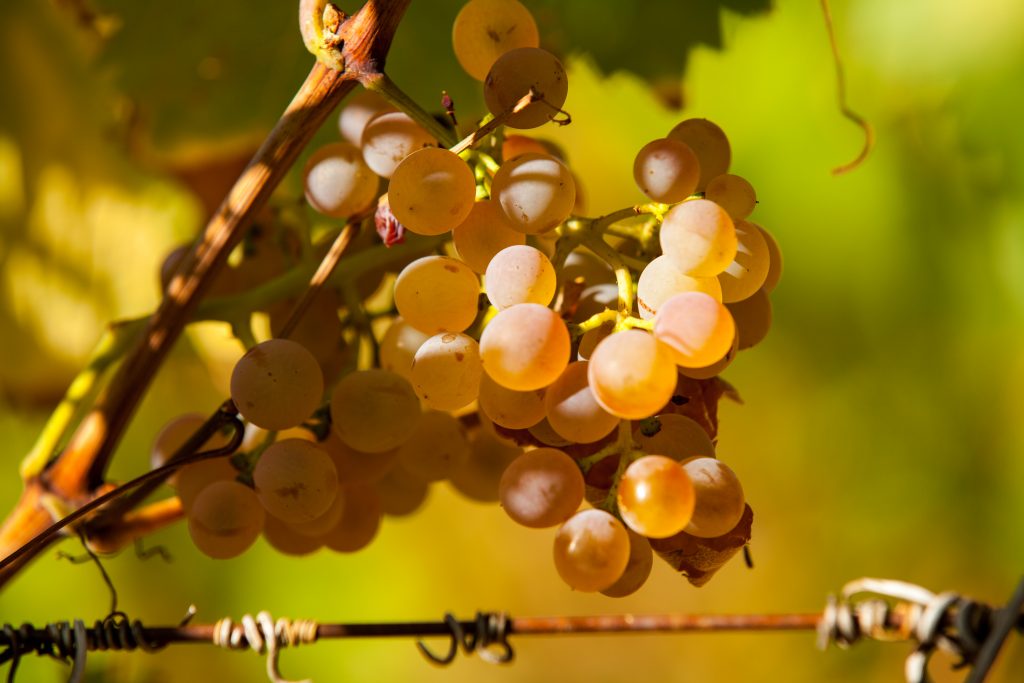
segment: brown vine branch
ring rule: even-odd
[[[850,162],[833,168],[832,173],[836,175],[840,175],[855,169],[864,162],[873,147],[874,141],[874,131],[872,126],[866,119],[855,112],[848,106],[846,98],[846,85],[843,64],[834,29],[829,0],[820,0],[836,70],[837,97],[840,110],[843,115],[861,128],[864,133],[865,138],[863,146],[858,156]]]

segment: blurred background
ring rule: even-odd
[[[536,131],[565,149],[595,215],[641,201],[630,174],[635,151],[688,116],[710,117],[732,138],[734,171],[752,180],[761,201],[752,218],[776,235],[785,255],[785,274],[773,297],[775,324],[767,339],[725,371],[745,402],[722,404],[719,454],[740,476],[755,514],[752,571],[738,557],[703,589],[695,589],[658,560],[647,587],[623,600],[573,593],[560,582],[550,559],[552,532],[518,528],[496,507],[468,502],[441,483],[418,516],[386,521],[374,544],[353,556],[283,557],[261,542],[239,559],[217,563],[197,553],[181,524],[153,536],[175,557],[171,564],[126,552],[106,562],[127,613],[151,623],[176,623],[192,602],[204,622],[249,611],[333,621],[424,620],[489,608],[524,615],[648,612],[817,612],[828,594],[861,575],[897,578],[1002,604],[1024,572],[1024,138],[1024,5],[1016,0],[836,0],[833,9],[853,107],[876,126],[878,144],[862,167],[838,177],[829,170],[857,156],[863,134],[837,110],[835,70],[819,4],[759,0],[611,2],[524,0],[538,19],[544,44],[566,60],[573,125]],[[12,507],[19,493],[18,463],[109,319],[141,315],[156,306],[158,265],[173,246],[193,237],[313,63],[299,39],[294,1],[137,3],[124,0],[7,0],[0,5],[0,444],[0,506]],[[440,670],[423,661],[411,641],[326,642],[283,655],[284,675],[324,681],[621,681],[898,681],[909,645],[865,642],[848,651],[818,652],[811,633],[792,634],[514,638],[519,659],[507,668],[470,658]],[[394,80],[430,109],[446,88],[467,121],[482,112],[479,86],[461,72],[450,50],[450,29],[459,0],[417,0],[398,33],[388,66]],[[210,411],[223,397],[221,380],[210,374],[213,332],[184,337],[150,391],[116,458],[112,476],[123,480],[148,468],[149,443],[163,421],[186,410]],[[52,549],[0,593],[0,616],[13,623],[103,617],[110,599],[95,566],[57,560]],[[260,657],[181,646],[158,653],[90,657],[93,681],[264,680]],[[992,680],[1021,680],[1024,644],[1018,636],[1004,652]],[[21,681],[65,680],[66,668],[42,658],[21,663]],[[937,681],[960,680],[941,654],[932,665]],[[337,139],[333,117],[317,138]]]

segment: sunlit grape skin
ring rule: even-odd
[[[231,376],[231,397],[242,416],[259,427],[270,430],[286,429],[298,425],[310,415],[319,403],[323,392],[323,380],[320,368],[312,354],[298,343],[284,339],[272,339],[253,346],[236,364]]]
[[[567,328],[559,316],[549,309],[538,304],[525,303],[515,305],[500,312],[488,323],[481,337],[480,348],[484,369],[496,382],[507,388],[519,391],[528,391],[542,388],[557,379],[569,361],[570,341]]]
[[[568,86],[566,73],[560,61],[549,52],[535,47],[521,47],[506,52],[493,63],[484,81],[484,97],[488,110],[497,117],[509,111],[532,90],[543,95],[544,102],[533,102],[520,111],[509,115],[506,120],[506,125],[511,128],[525,129],[537,127],[552,119],[565,102]]]
[[[745,178],[731,174],[723,174],[712,179],[707,185],[705,192],[705,198],[715,202],[728,212],[735,222],[747,218],[753,211],[757,202],[755,190]]]
[[[683,142],[667,138],[651,141],[641,149],[634,161],[633,171],[634,179],[639,189],[653,201],[671,204],[682,201],[692,194],[696,189],[700,175],[699,163],[693,151]]]
[[[599,342],[589,358],[588,371],[588,381],[597,401],[606,411],[624,419],[641,419],[652,415],[669,401],[675,388],[677,380],[677,370],[667,349],[651,334],[638,330],[626,330],[612,334]]]
[[[457,259],[445,256],[436,255],[423,257],[408,264],[400,273],[395,283],[394,294],[396,308],[406,322],[421,331],[432,335],[441,332],[461,332],[471,325],[478,311],[479,285],[477,277],[467,265]]]
[[[715,203],[705,199],[695,199],[679,204],[669,211],[662,224],[659,236],[663,254],[671,260],[681,272],[692,276],[716,276],[727,268],[736,257],[737,239],[733,221],[725,211]]]
[[[662,305],[654,321],[654,336],[668,348],[675,364],[685,367],[699,368],[711,365],[721,359],[732,347],[736,332],[735,323],[728,309],[709,295],[699,292],[686,292],[672,297]]]
[[[401,161],[393,172],[388,189],[389,202],[392,213],[408,230],[423,235],[441,235],[453,229],[468,217],[475,201],[475,179],[468,165],[454,153],[446,149],[428,147],[413,152]]]
[[[438,410],[457,410],[470,404],[479,393],[482,371],[478,342],[468,335],[457,333],[441,333],[428,339],[416,352],[410,378],[417,395],[431,408]]]
[[[437,146],[437,141],[404,112],[385,111],[370,119],[363,130],[361,142],[363,157],[368,167],[381,177],[390,178],[401,161],[413,152],[428,146]]]
[[[476,273],[483,274],[494,256],[506,247],[525,244],[526,238],[525,234],[514,229],[508,224],[508,220],[498,202],[491,200],[483,200],[475,203],[466,219],[452,229],[452,239],[459,257]]]
[[[737,252],[734,260],[717,278],[721,285],[723,302],[728,303],[740,301],[749,297],[762,287],[769,273],[771,257],[769,247],[762,231],[754,224],[744,220],[735,222],[737,241]]]
[[[539,40],[537,25],[528,9],[516,0],[472,0],[464,5],[457,15],[452,28],[452,40],[454,53],[463,69],[475,80],[484,81],[493,63],[502,55],[512,49],[523,47],[537,47]]]
[[[304,170],[304,185],[306,199],[312,207],[322,214],[333,217],[347,217],[365,210],[371,206],[378,190],[379,180],[366,164],[358,147],[348,142],[336,142],[320,148],[309,157]]]
[[[735,527],[744,513],[745,505],[745,497],[740,481],[731,468],[717,459],[705,457],[695,457],[682,463],[683,468],[687,473],[694,486],[696,501],[693,516],[684,530],[691,535],[704,538],[713,538],[726,534]]]
[[[651,538],[666,538],[682,531],[691,520],[695,504],[695,493],[693,484],[683,467],[676,461],[665,456],[649,455],[640,458],[629,465],[620,480],[617,495],[619,511],[625,524],[638,533]]]
[[[727,137],[720,127],[707,119],[690,118],[677,125],[668,133],[667,137],[687,144],[697,156],[701,172],[697,187],[697,191],[703,191],[712,179],[727,172],[731,161],[731,148]]]
[[[488,299],[499,311],[519,303],[534,303],[547,306],[554,296],[556,287],[556,272],[549,259],[541,252],[533,247],[525,245],[515,245],[503,249],[493,256],[486,270],[485,281]]]
[[[602,510],[588,509],[579,512],[559,528],[554,541],[554,560],[556,569],[560,576],[571,588],[584,592],[595,592],[609,588],[621,577],[629,560],[630,544],[626,529],[616,518]]]
[[[717,277],[694,277],[684,274],[668,257],[661,255],[650,261],[641,273],[637,283],[637,305],[641,318],[646,320],[654,318],[663,303],[676,294],[691,291],[701,291],[720,301],[722,300],[722,286]]]
[[[553,155],[526,153],[501,165],[492,182],[492,201],[498,200],[511,228],[526,234],[539,234],[549,231],[567,218],[572,211],[575,201],[575,180],[567,167]]]
[[[557,525],[572,516],[582,502],[584,493],[584,480],[578,466],[568,455],[554,448],[539,448],[524,453],[510,463],[501,476],[498,492],[501,504],[506,513],[517,523],[530,528],[544,528]]]
[[[588,383],[588,365],[586,361],[578,361],[569,364],[560,377],[545,390],[545,408],[548,421],[557,433],[570,441],[578,443],[590,443],[601,439],[614,430],[619,422],[619,418],[605,411],[596,400]]]

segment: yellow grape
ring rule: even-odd
[[[379,497],[372,487],[364,485],[356,485],[343,488],[342,494],[345,504],[339,523],[322,538],[327,547],[338,552],[355,552],[368,545],[377,534],[381,519],[381,507]]]
[[[362,133],[361,144],[363,157],[368,167],[381,177],[390,178],[401,161],[412,153],[426,147],[437,147],[437,141],[408,115],[402,112],[386,111],[375,116],[368,121]]]
[[[742,220],[734,224],[738,242],[735,260],[718,276],[722,291],[722,301],[729,303],[745,299],[753,295],[763,284],[770,269],[770,252],[766,241],[761,231],[755,224]]]
[[[388,471],[386,475],[374,484],[381,506],[382,514],[398,517],[411,514],[420,508],[428,496],[429,490],[429,484],[416,476],[409,473],[402,466],[397,466]]]
[[[264,429],[281,430],[296,426],[308,418],[320,403],[323,392],[323,377],[320,367],[311,353],[298,343],[284,339],[272,339],[254,346],[238,361],[233,370],[230,383],[231,397],[243,418]]]
[[[575,181],[570,171],[561,161],[549,154],[529,154],[524,154],[502,164],[493,179],[491,191],[492,201],[498,201],[511,227],[519,232],[536,235],[549,231],[566,219],[572,212],[575,200]]]
[[[502,161],[506,162],[522,154],[531,153],[548,154],[549,150],[543,143],[533,138],[522,135],[513,134],[511,135],[506,135],[502,141],[501,156]]]
[[[736,256],[737,238],[734,223],[725,211],[715,203],[705,199],[685,201],[671,209],[666,216],[660,229],[660,242],[663,252],[679,270],[688,275],[709,277],[716,276],[727,268]]]
[[[735,324],[728,309],[709,295],[699,292],[688,292],[673,296],[662,305],[654,322],[654,336],[668,348],[675,363],[684,367],[701,368],[712,364],[723,358],[732,346],[736,332]]]
[[[525,245],[517,245],[504,248],[495,255],[486,268],[485,283],[488,298],[493,305],[500,310],[522,303],[533,303],[547,306],[554,297],[556,286],[556,273],[549,259],[538,249]]]
[[[656,455],[649,455],[637,459],[626,468],[619,483],[617,497],[619,511],[625,524],[638,533],[651,538],[666,538],[676,534],[685,528],[693,516],[695,501],[694,487],[686,471],[680,463],[668,457]]]
[[[460,333],[442,333],[429,338],[417,351],[411,373],[411,381],[417,394],[429,408],[452,411],[465,407],[475,400],[479,392],[483,372],[480,359],[479,346],[475,339]]]
[[[730,366],[738,354],[739,348],[739,335],[734,333],[732,346],[721,359],[710,364],[699,368],[679,367],[680,374],[688,378],[701,380],[710,378],[721,374],[724,370]]]
[[[409,382],[395,373],[377,369],[370,369],[351,373],[340,380],[332,392],[330,406],[333,428],[344,443],[353,448],[365,452],[378,453],[396,448],[409,440],[421,416],[420,402]]]
[[[422,235],[441,235],[451,230],[466,219],[474,205],[476,185],[473,172],[459,156],[446,149],[428,147],[413,152],[400,162],[392,174],[388,190],[390,208],[395,217],[407,230]]]
[[[339,483],[343,485],[369,483],[377,482],[395,467],[398,457],[398,448],[381,452],[365,452],[357,450],[345,444],[338,435],[336,431],[332,429],[325,440],[320,445],[331,459],[335,467]]]
[[[265,518],[264,526],[262,532],[264,538],[271,547],[283,554],[291,556],[303,556],[314,552],[322,547],[323,543],[321,539],[301,534],[291,525],[268,514]]]
[[[239,555],[251,546],[259,536],[264,524],[265,512],[253,490],[243,484],[233,481],[218,481],[210,484],[201,491],[188,511],[188,527],[192,541],[201,552],[214,559],[228,559]]]
[[[703,292],[720,301],[722,300],[722,286],[717,277],[695,277],[684,274],[671,259],[663,255],[651,260],[641,273],[637,285],[637,304],[640,315],[644,320],[654,318],[663,303],[676,294],[693,291]]]
[[[478,398],[480,410],[496,424],[511,429],[525,429],[535,424],[545,417],[544,390],[516,391],[503,387],[484,373],[481,379]]]
[[[655,413],[670,400],[677,382],[677,371],[669,350],[651,334],[634,329],[614,333],[599,342],[590,357],[588,367],[588,382],[598,403],[610,413],[624,419],[642,419]]]
[[[722,129],[708,119],[693,118],[681,122],[670,131],[667,137],[687,144],[696,155],[700,166],[700,177],[696,190],[703,191],[712,179],[727,172],[731,161],[731,149],[728,139]]]
[[[469,459],[470,453],[469,445],[458,420],[447,413],[436,411],[428,411],[423,414],[413,435],[399,450],[399,459],[402,467],[411,474],[426,482],[440,481],[446,479]]]
[[[494,62],[484,80],[484,100],[489,111],[495,116],[499,116],[510,110],[525,96],[533,91],[543,96],[543,101],[534,101],[522,110],[508,116],[504,124],[510,128],[525,129],[538,127],[554,117],[565,102],[568,86],[566,72],[557,58],[549,52],[537,47],[521,47],[507,51]]]
[[[486,200],[476,202],[466,219],[452,229],[452,239],[458,256],[476,273],[483,274],[494,256],[507,247],[525,244],[526,236],[511,227],[498,202]]]
[[[569,364],[559,378],[545,390],[546,417],[552,428],[561,436],[574,443],[590,443],[599,440],[609,434],[618,424],[619,418],[605,411],[596,400],[588,384],[588,362],[578,361]]]
[[[452,41],[455,55],[463,69],[474,79],[483,81],[494,63],[500,56],[512,49],[526,47],[537,47],[539,43],[538,29],[530,11],[517,0],[470,0],[460,10],[453,24]]]
[[[343,489],[339,486],[330,506],[326,511],[309,521],[290,523],[296,533],[313,538],[320,538],[334,528],[341,518],[345,503]]]
[[[608,322],[598,327],[588,330],[580,339],[577,354],[578,360],[589,360],[594,350],[599,343],[608,336],[611,335],[614,328],[614,322]]]
[[[745,219],[751,214],[757,204],[756,192],[747,180],[740,176],[731,174],[723,174],[710,180],[707,185],[705,192],[705,198],[721,205],[735,222]]]
[[[394,292],[395,305],[399,313],[406,322],[421,331],[432,335],[441,332],[461,332],[472,324],[477,314],[480,285],[477,277],[467,265],[457,259],[446,256],[433,255],[423,257],[409,263],[400,273],[395,283]]]
[[[695,489],[696,503],[692,518],[685,530],[688,534],[703,538],[713,538],[721,536],[732,530],[739,522],[745,510],[745,501],[743,489],[733,470],[719,460],[707,457],[695,457],[681,464],[687,473]]]
[[[467,461],[452,473],[449,479],[455,490],[470,499],[480,502],[495,502],[499,500],[499,486],[502,475],[508,466],[523,453],[522,448],[505,443],[490,433],[478,429],[470,438],[470,455]]]
[[[199,494],[211,483],[221,481],[233,481],[240,474],[231,463],[228,457],[215,457],[184,466],[178,472],[175,487],[183,508],[187,511],[191,508]]]
[[[650,418],[641,423],[634,436],[640,450],[650,455],[661,455],[680,461],[696,456],[715,457],[715,448],[706,431],[694,420],[686,416],[669,413]]]
[[[431,335],[422,332],[406,322],[401,317],[397,317],[392,321],[379,343],[380,368],[393,372],[411,381],[412,365],[416,352]]]
[[[498,490],[501,507],[517,524],[532,528],[542,528],[554,526],[567,520],[576,512],[583,500],[584,480],[579,468],[573,459],[561,451],[551,448],[538,448],[522,454],[508,465],[501,476]]]
[[[188,413],[179,416],[166,423],[157,435],[153,444],[150,457],[151,468],[155,469],[167,463],[176,452],[205,424],[207,417],[199,413]],[[230,440],[226,435],[218,431],[196,450],[197,453],[203,451],[212,450],[226,446]],[[175,486],[181,470],[177,470],[168,479],[168,483]]]
[[[345,218],[366,210],[372,205],[379,188],[379,179],[366,164],[358,147],[348,142],[336,142],[317,149],[306,163],[304,171],[304,182],[305,196],[311,207],[320,213],[332,217]]]
[[[547,418],[545,418],[528,428],[529,434],[535,439],[544,445],[556,448],[562,448],[572,445],[573,442],[563,437],[554,430]]]
[[[647,538],[627,529],[630,546],[629,558],[622,575],[613,585],[600,591],[605,596],[617,598],[627,596],[634,593],[642,587],[647,580],[653,567],[653,551]]]
[[[364,128],[373,117],[381,113],[394,111],[394,107],[374,92],[360,88],[359,91],[346,101],[339,114],[338,121],[339,131],[344,139],[353,144],[361,145]]]
[[[593,592],[608,589],[621,577],[628,563],[630,554],[630,542],[625,528],[613,515],[601,510],[587,509],[579,512],[562,525],[556,536],[554,544],[554,563],[560,576],[572,589],[587,592]]]
[[[700,174],[700,169],[697,157],[686,143],[670,138],[661,138],[653,141],[644,146],[634,159],[633,176],[638,188],[653,201],[672,204],[682,201],[695,192]]]
[[[569,363],[570,341],[566,325],[556,313],[540,304],[524,303],[512,306],[498,313],[486,326],[481,337],[480,348],[484,371],[501,386],[518,391],[528,391],[543,388],[555,380]]]
[[[726,305],[734,319],[739,340],[738,349],[743,350],[754,346],[762,341],[770,329],[772,320],[772,310],[770,300],[766,291],[762,288],[746,299]]]
[[[271,514],[289,523],[308,522],[325,513],[331,505],[338,490],[337,472],[328,454],[317,445],[301,439],[287,439],[270,445],[261,455],[252,473],[255,491],[265,509]]]
[[[765,229],[757,224],[758,228],[765,240],[769,253],[769,260],[770,264],[768,273],[762,287],[767,294],[773,291],[781,278],[783,267],[782,255],[779,247],[773,236]]]

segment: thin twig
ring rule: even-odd
[[[836,70],[837,96],[839,107],[842,114],[862,129],[865,137],[863,146],[857,157],[850,162],[833,168],[832,173],[836,175],[843,174],[856,168],[867,158],[874,144],[874,131],[872,125],[864,118],[849,108],[846,99],[846,88],[843,64],[834,29],[829,0],[820,0]]]

